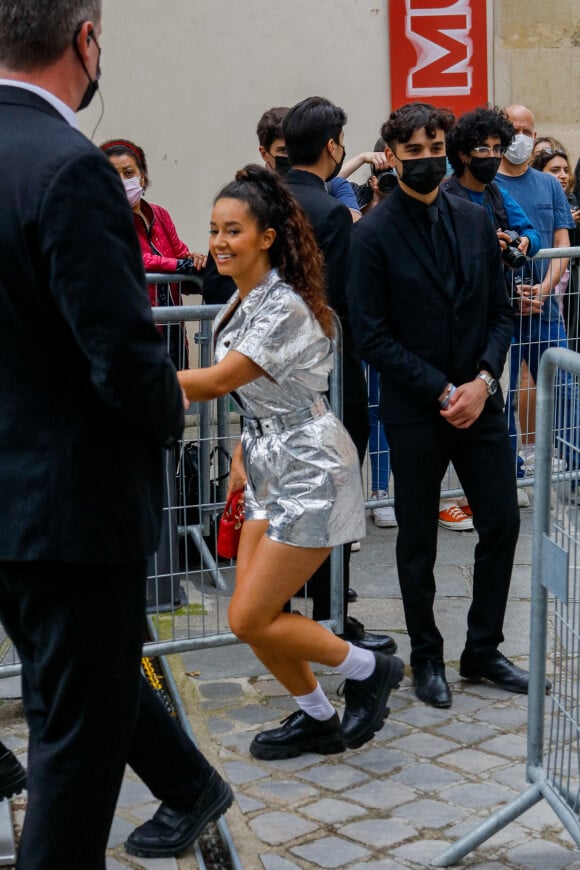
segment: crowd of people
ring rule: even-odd
[[[459,670],[463,679],[526,694],[529,674],[502,655],[503,625],[520,522],[517,480],[533,460],[533,442],[517,402],[520,380],[536,381],[540,357],[546,348],[575,346],[578,339],[577,265],[566,258],[530,260],[540,248],[565,248],[576,241],[580,217],[568,153],[556,139],[536,136],[534,113],[523,105],[477,107],[459,117],[427,103],[409,103],[389,113],[373,150],[345,161],[346,111],[321,96],[265,111],[257,127],[262,166],[247,164],[216,195],[210,221],[209,254],[193,252],[180,238],[167,210],[143,198],[150,181],[144,149],[125,137],[94,146],[78,131],[75,113],[89,104],[100,80],[100,0],[4,0],[0,5],[0,156],[11,171],[0,178],[1,404],[0,618],[22,661],[23,702],[29,728],[28,770],[0,743],[0,799],[29,788],[17,866],[26,870],[70,867],[105,870],[105,850],[124,768],[129,763],[161,802],[156,814],[133,831],[125,844],[131,854],[152,857],[178,855],[233,803],[233,791],[169,715],[140,673],[147,563],[160,535],[162,456],[181,436],[186,405],[230,394],[243,419],[242,437],[232,459],[228,493],[245,492],[245,515],[229,612],[230,627],[295,699],[297,709],[277,728],[258,732],[249,751],[260,760],[285,759],[307,752],[336,753],[362,746],[381,728],[404,671],[392,637],[370,633],[348,614],[351,546],[366,534],[361,470],[370,442],[374,523],[397,528],[396,560],[411,654],[413,689],[422,702],[442,709],[453,703],[445,671],[444,640],[434,618],[434,574],[443,477],[452,465],[466,498],[450,512],[477,532],[471,604]],[[172,279],[146,286],[145,271],[200,277],[205,298],[225,303],[215,323],[213,366],[189,368],[186,336],[181,327],[155,328],[150,307],[180,304],[182,288]],[[572,377],[561,375],[556,386],[564,403],[557,461],[573,471],[578,444],[578,399]],[[318,623],[330,616],[330,551],[343,548],[345,632],[339,637]],[[316,679],[310,663],[320,663],[344,675],[343,719]],[[340,421],[327,404],[328,376],[336,363],[342,366],[344,410]],[[289,602],[305,584],[313,600],[313,619],[292,611]],[[334,315],[343,331],[340,361],[333,360]],[[366,185],[347,181],[365,163],[370,169]],[[393,475],[394,510],[385,503]]]

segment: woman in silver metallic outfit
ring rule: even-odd
[[[215,364],[207,369],[179,372],[179,379],[190,401],[207,400],[230,392],[245,416],[241,442],[233,457],[228,492],[246,487],[246,520],[243,526],[237,562],[236,583],[229,610],[229,623],[236,636],[250,645],[259,659],[293,696],[300,708],[275,729],[259,733],[250,745],[251,754],[262,759],[290,758],[305,752],[334,753],[364,744],[383,725],[389,691],[400,683],[404,666],[398,658],[354,646],[301,614],[283,612],[283,605],[304,585],[334,547],[365,535],[365,525],[360,470],[356,450],[346,430],[330,410],[325,396],[332,359],[333,316],[326,303],[321,256],[304,213],[275,173],[257,166],[247,166],[216,196],[210,227],[210,248],[220,274],[231,276],[239,288],[215,320]],[[345,710],[342,721],[320,686],[308,662],[317,662],[335,669],[345,676]]]

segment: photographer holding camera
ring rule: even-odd
[[[532,256],[541,248],[541,239],[523,210],[504,188],[494,181],[503,155],[515,135],[513,126],[505,114],[495,107],[480,107],[461,116],[446,137],[447,156],[454,170],[454,175],[442,183],[442,189],[452,194],[462,196],[486,208],[495,227],[505,266],[513,270],[525,267],[528,257]]]
[[[528,283],[525,277],[526,255],[532,257],[541,247],[540,236],[521,207],[506,190],[494,180],[503,154],[512,141],[515,133],[513,125],[502,111],[494,107],[480,107],[461,116],[446,137],[447,155],[455,174],[442,184],[442,188],[452,194],[462,196],[486,208],[496,231],[506,272],[506,281],[517,297],[513,304],[520,311],[525,303],[524,288]],[[524,489],[518,489],[518,504],[522,507],[529,507],[529,498]],[[517,442],[515,418],[512,414],[509,420],[510,436]],[[517,477],[524,477],[523,461],[517,457]],[[519,270],[517,275],[509,270]]]

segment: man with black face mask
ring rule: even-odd
[[[508,118],[500,109],[492,107],[480,107],[461,116],[446,137],[446,147],[447,157],[453,168],[455,174],[441,184],[442,190],[465,198],[485,207],[494,226],[502,252],[511,239],[503,230],[509,229],[517,233],[519,238],[517,249],[530,258],[541,248],[540,236],[523,210],[504,188],[494,180],[498,171],[502,156],[514,138],[515,130]]]
[[[126,848],[133,853],[162,857],[180,853],[231,804],[234,795],[139,675],[144,636],[147,559],[157,548],[161,520],[163,448],[172,448],[183,426],[183,400],[175,370],[153,321],[133,218],[119,176],[107,157],[79,132],[75,111],[89,102],[99,75],[101,0],[0,0],[0,159],[5,170],[0,175],[0,490],[0,618],[22,662],[23,704],[29,728],[27,807],[16,866],[22,870],[104,870],[108,836],[125,767],[128,762],[162,803],[156,815],[130,834]]]
[[[521,207],[500,183],[495,180],[502,158],[515,137],[515,128],[504,112],[494,107],[480,107],[461,116],[446,137],[447,157],[453,168],[454,175],[442,183],[442,189],[451,194],[461,196],[485,207],[496,231],[506,270],[506,278],[510,291],[513,279],[512,269],[517,251],[531,258],[541,248],[541,237]],[[519,507],[529,507],[529,499],[525,489],[521,488],[517,491]],[[509,419],[510,433],[513,443],[518,441],[515,426],[515,417],[512,413]],[[523,460],[517,456],[517,477],[524,477]],[[512,239],[509,249],[510,238],[505,229],[517,233],[519,241],[515,244]]]
[[[282,124],[282,131],[291,168],[285,176],[285,182],[304,210],[311,224],[325,263],[326,286],[330,303],[340,318],[342,329],[343,422],[357,448],[361,465],[364,459],[369,435],[367,389],[360,358],[355,349],[348,314],[345,292],[345,281],[353,221],[348,208],[328,193],[327,184],[338,175],[345,158],[344,127],[347,119],[344,110],[325,98],[309,97],[298,103],[285,114]],[[396,651],[396,644],[392,636],[367,632],[359,621],[347,616],[348,600],[350,544],[343,546],[345,638],[361,646],[390,653]],[[330,617],[330,570],[328,559],[309,582],[308,587],[313,599],[313,618],[321,621]]]
[[[379,371],[381,380],[380,415],[386,429],[395,484],[395,510],[398,523],[397,566],[411,648],[411,661],[416,695],[434,707],[449,707],[453,699],[445,675],[443,641],[433,614],[440,484],[449,462],[453,462],[473,512],[473,523],[479,535],[473,574],[473,599],[467,622],[467,637],[459,668],[462,677],[478,682],[484,678],[510,691],[527,692],[529,675],[499,653],[519,523],[514,466],[498,383],[513,333],[513,316],[504,281],[500,250],[494,228],[483,208],[438,190],[446,169],[445,137],[455,120],[448,111],[415,102],[393,112],[381,130],[390,163],[397,170],[399,186],[353,229],[350,270],[347,288],[353,332],[362,356]]]

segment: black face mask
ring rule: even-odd
[[[98,60],[96,78],[92,79],[84,62],[78,47],[77,41],[82,25],[81,23],[73,36],[73,47],[87,76],[89,83],[78,107],[77,112],[82,110],[88,107],[99,87],[99,80],[101,76],[100,60],[101,50],[99,45],[91,30],[88,38],[94,40],[98,50]]]
[[[291,166],[288,156],[284,155],[274,156],[275,166],[275,170],[277,174],[283,176],[290,170]]]
[[[480,158],[476,157],[471,159],[471,161],[468,166],[474,178],[479,182],[485,184],[489,184],[494,178],[498,171],[501,160],[499,157],[488,157]]]
[[[400,178],[403,183],[416,192],[423,195],[427,194],[436,189],[445,176],[447,169],[447,163],[445,155],[440,157],[431,157],[401,160],[403,170]]]
[[[339,162],[335,161],[335,166],[332,173],[324,181],[328,182],[332,181],[340,172],[344,163],[345,158],[346,154],[346,149],[342,144],[343,154],[341,159]]]

